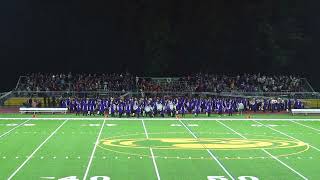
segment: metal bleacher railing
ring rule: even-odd
[[[3,107],[5,105],[5,101],[11,98],[14,99],[24,99],[24,103],[30,98],[35,99],[35,98],[43,100],[46,99],[53,99],[58,100],[62,98],[98,98],[121,97],[138,97],[136,98],[145,97],[161,97],[166,96],[175,97],[179,96],[190,97],[212,97],[231,98],[229,97],[238,98],[270,98],[275,99],[279,98],[286,99],[299,99],[306,100],[307,103],[312,104],[313,107],[320,107],[320,93],[316,92],[223,92],[219,93],[209,92],[134,92],[112,91],[85,91],[81,92],[69,91],[11,91],[6,93],[0,97],[0,102]],[[9,106],[14,106],[12,105],[6,105]]]
[[[301,82],[305,84],[305,87],[308,87],[308,91],[312,92],[316,92],[315,91],[309,82],[306,78],[302,78],[301,80],[303,81]]]

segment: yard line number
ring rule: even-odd
[[[224,176],[208,176],[208,180],[227,180],[229,179]],[[256,177],[252,176],[240,176],[239,175],[238,180],[260,180]],[[94,176],[89,179],[91,180],[110,180],[110,177],[106,176]],[[58,179],[59,180],[80,180],[76,177],[78,176],[69,176],[67,177],[66,177]]]
[[[106,176],[94,176],[89,178],[91,179],[89,180],[110,180],[110,177]],[[64,177],[57,180],[80,180],[76,177],[78,176],[67,176],[69,177]]]
[[[253,176],[240,176],[239,175],[238,180],[259,180],[257,177]],[[208,176],[208,180],[227,180],[229,179],[224,176]]]

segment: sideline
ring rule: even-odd
[[[289,119],[277,119],[257,118],[253,118],[249,119],[245,118],[179,118],[181,119],[173,118],[102,118],[104,117],[98,118],[54,118],[56,117],[50,118],[38,118],[27,117],[23,118],[0,118],[0,120],[77,120],[81,121],[86,120],[104,120],[129,121],[127,120],[134,121],[139,121],[143,120],[148,121],[153,121],[172,120],[186,120],[205,121],[214,121],[218,120],[225,121],[320,121],[320,119],[293,119],[295,118]]]

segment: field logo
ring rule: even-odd
[[[208,150],[223,151],[246,151],[250,150],[251,151],[265,149],[278,149],[279,154],[275,154],[276,157],[286,156],[301,153],[309,149],[309,145],[301,141],[264,136],[251,136],[255,138],[250,139],[236,138],[198,138],[200,139],[179,137],[182,133],[174,133],[178,138],[174,138],[162,137],[158,135],[162,133],[149,133],[149,136],[158,138],[145,138],[143,134],[124,135],[116,137],[111,138],[101,139],[98,146],[103,149],[119,153],[130,155],[145,156],[145,149],[151,148],[157,150],[189,150],[196,151],[210,149]],[[262,158],[266,157],[228,157],[228,159],[243,159]]]
[[[229,138],[204,138],[200,139],[188,138],[148,138],[150,139],[142,138],[126,138],[122,139],[103,139],[100,144],[104,146],[114,147],[131,148],[141,148],[166,149],[200,149],[229,150],[233,150],[256,149],[269,149],[290,148],[302,146],[306,145],[305,143],[298,141],[283,140],[261,139],[251,139]]]

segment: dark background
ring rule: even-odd
[[[314,87],[319,87],[318,75],[319,69],[320,21],[319,0],[210,0],[206,1],[200,0],[90,0],[47,1],[39,0],[10,0],[0,2],[0,90],[9,90],[13,88],[19,76],[31,72],[123,72],[128,71],[134,74],[150,76],[180,76],[197,72],[226,73],[257,72],[283,74],[299,74],[309,78]]]

